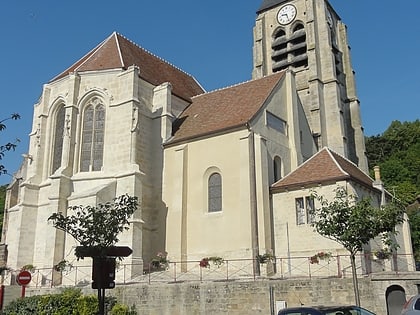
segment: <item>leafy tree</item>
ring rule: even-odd
[[[4,212],[5,203],[6,191],[7,186],[5,185],[1,186],[0,187],[0,234],[2,229],[3,224]]]
[[[376,237],[381,236],[387,245],[392,246],[391,236],[396,233],[395,226],[403,222],[403,208],[394,202],[390,203],[386,206],[378,208],[372,205],[370,199],[366,198],[358,200],[357,197],[348,193],[345,188],[340,186],[335,191],[335,196],[333,200],[329,201],[324,197],[316,193],[313,194],[320,204],[313,211],[314,218],[312,225],[319,234],[327,238],[335,241],[342,245],[350,254],[352,272],[356,304],[360,306],[360,301],[356,271],[355,258],[357,253],[363,250],[363,246]]]
[[[66,216],[61,213],[54,213],[48,218],[56,228],[64,231],[73,236],[79,242],[81,246],[90,247],[97,247],[100,251],[114,245],[118,242],[118,234],[129,228],[129,219],[137,208],[138,204],[138,198],[127,195],[122,195],[107,203],[96,206],[73,206],[67,210],[75,214]],[[75,255],[79,258],[83,258],[83,254],[76,251]]]
[[[15,150],[16,146],[19,141],[19,139],[17,139],[13,142],[9,142],[0,146],[0,161],[2,160],[4,156],[7,151]],[[9,117],[2,120],[0,120],[0,131],[5,130],[6,126],[5,122],[8,120],[15,120],[20,119],[20,115],[16,113],[14,113]],[[4,165],[0,164],[0,175],[2,174],[6,174],[7,172],[6,167],[5,169]]]
[[[420,195],[420,120],[418,119],[412,122],[405,122],[393,121],[383,134],[369,137],[366,138],[366,150],[370,169],[372,170],[374,166],[379,165],[381,169],[381,177],[387,190],[389,191],[407,207],[413,204]],[[420,232],[419,208],[415,207],[411,209],[407,208],[407,212],[410,223],[413,251],[417,261],[420,261]]]

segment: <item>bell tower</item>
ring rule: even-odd
[[[346,27],[327,0],[264,0],[258,11],[254,31],[253,64],[253,78],[258,78],[286,69],[294,72],[296,79],[296,87],[314,138],[319,148],[327,146],[348,158],[360,167],[363,171],[368,171],[363,132],[360,115],[360,105],[356,93],[354,72],[351,65],[350,50],[347,38]]]

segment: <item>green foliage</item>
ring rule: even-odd
[[[370,169],[377,165],[381,167],[381,177],[387,190],[394,194],[406,206],[412,205],[420,194],[420,120],[418,119],[412,122],[405,122],[393,121],[389,127],[383,134],[366,138],[366,148]],[[407,213],[409,218],[414,255],[417,261],[420,261],[420,230],[419,207],[412,207],[412,211],[408,206]]]
[[[418,211],[408,213],[411,229],[412,247],[413,245],[415,259],[416,261],[420,261],[420,251],[419,253],[420,245],[420,211],[416,210]]]
[[[69,288],[63,290],[61,293],[27,297],[23,299],[20,298],[12,302],[6,306],[1,314],[6,315],[25,315],[29,314],[48,315],[88,315],[97,314],[98,310],[98,300],[96,296],[92,295],[83,295],[79,289]],[[118,315],[133,315],[137,314],[135,310],[128,307],[128,306],[118,303],[114,297],[106,297],[106,309],[111,310],[109,314]]]
[[[38,312],[38,306],[40,299],[41,301],[41,296],[30,296],[32,297],[27,297],[23,299],[18,299],[13,301],[4,308],[1,314],[6,315],[20,315],[37,314]]]
[[[129,229],[129,219],[137,208],[138,204],[138,198],[126,195],[122,195],[114,199],[112,203],[100,204],[96,207],[92,206],[74,206],[69,208],[68,211],[74,214],[66,216],[61,213],[54,213],[48,218],[56,228],[64,231],[71,235],[83,246],[95,247],[102,249],[115,245],[118,241],[118,234]],[[83,258],[81,255],[76,252],[76,257]]]
[[[311,224],[320,235],[337,242],[350,252],[352,274],[356,305],[360,305],[360,297],[356,272],[355,255],[363,249],[363,245],[368,243],[372,239],[378,236],[381,236],[386,245],[392,248],[398,246],[392,242],[392,236],[396,234],[395,226],[404,221],[404,210],[402,206],[393,202],[382,208],[372,206],[370,199],[366,198],[358,200],[356,196],[348,194],[344,187],[338,187],[335,191],[335,197],[331,202],[316,193],[312,193],[321,205],[313,210],[313,220]]]
[[[113,315],[136,315],[137,313],[134,307],[134,306],[130,309],[128,306],[118,303],[116,304],[115,304],[111,310],[110,314]]]
[[[16,146],[19,141],[19,139],[17,139],[13,142],[9,142],[0,146],[0,161],[2,160],[4,156],[7,151],[15,150]],[[9,117],[2,120],[0,120],[0,131],[6,129],[5,121],[10,120],[15,120],[20,119],[20,115],[16,113],[14,113]],[[6,167],[5,169],[4,165],[0,164],[0,175],[2,174],[6,174],[7,172]]]
[[[382,135],[378,135],[366,138],[366,150],[370,169],[377,165],[381,167],[381,177],[386,187],[390,192],[395,193],[396,197],[403,202],[406,206],[412,203],[420,193],[420,119],[412,122],[405,122],[393,121],[386,131]]]
[[[6,195],[6,191],[7,185],[2,185],[4,186],[0,186],[0,232],[1,234],[3,224],[4,214],[5,201]]]
[[[393,202],[383,207],[379,208],[372,205],[370,199],[366,198],[359,200],[353,195],[349,195],[344,187],[338,187],[335,191],[335,197],[331,202],[314,192],[314,196],[318,201],[321,206],[314,209],[314,218],[312,225],[318,233],[341,244],[345,248],[353,255],[362,250],[364,245],[377,236],[381,236],[391,245],[389,239],[389,234],[395,234],[395,226],[403,221],[403,207]]]

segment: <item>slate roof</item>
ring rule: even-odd
[[[283,76],[285,72],[278,72],[278,73],[223,89],[218,90],[193,97],[192,102],[181,114],[174,124],[173,137],[168,144],[171,144],[233,129],[238,128],[246,128],[247,123],[254,117],[269,97]]]
[[[257,11],[257,13],[261,13],[262,11],[267,10],[280,4],[286,2],[291,1],[289,0],[264,0],[261,6],[260,7]]]
[[[372,188],[373,179],[371,178],[361,170],[352,162],[328,148],[324,148],[306,161],[294,171],[272,185],[271,189],[273,193],[288,190],[299,189],[303,187],[341,180],[351,180],[368,187]]]
[[[64,77],[73,72],[93,71],[111,69],[126,69],[130,66],[135,65],[139,67],[140,71],[140,77],[146,81],[156,86],[169,81],[172,85],[173,93],[183,99],[190,101],[190,97],[203,93],[204,89],[200,85],[192,76],[188,74],[164,60],[152,54],[116,32],[115,32],[74,64],[51,80],[51,82]]]

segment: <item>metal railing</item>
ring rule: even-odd
[[[168,262],[159,266],[138,264],[118,264],[116,271],[116,284],[130,284],[141,283],[145,284],[160,283],[219,281],[244,280],[254,280],[266,278],[275,279],[340,278],[351,277],[351,264],[349,255],[337,255],[313,262],[310,257],[278,257],[267,263],[260,265],[256,259],[234,259],[224,260],[222,264],[216,266],[210,262],[209,267],[200,267],[200,261],[190,261]],[[69,266],[62,271],[57,271],[52,268],[42,268],[32,270],[32,280],[28,286],[34,287],[77,286],[83,287],[91,284],[92,265]],[[416,270],[412,255],[399,254],[387,259],[375,259],[370,255],[361,255],[356,257],[356,268],[358,276],[363,276],[380,273],[387,273],[398,274],[402,272],[412,272]],[[14,271],[6,271],[3,276],[3,281],[5,285],[15,284],[15,280],[19,270]],[[259,265],[260,273],[256,272],[255,265]]]

